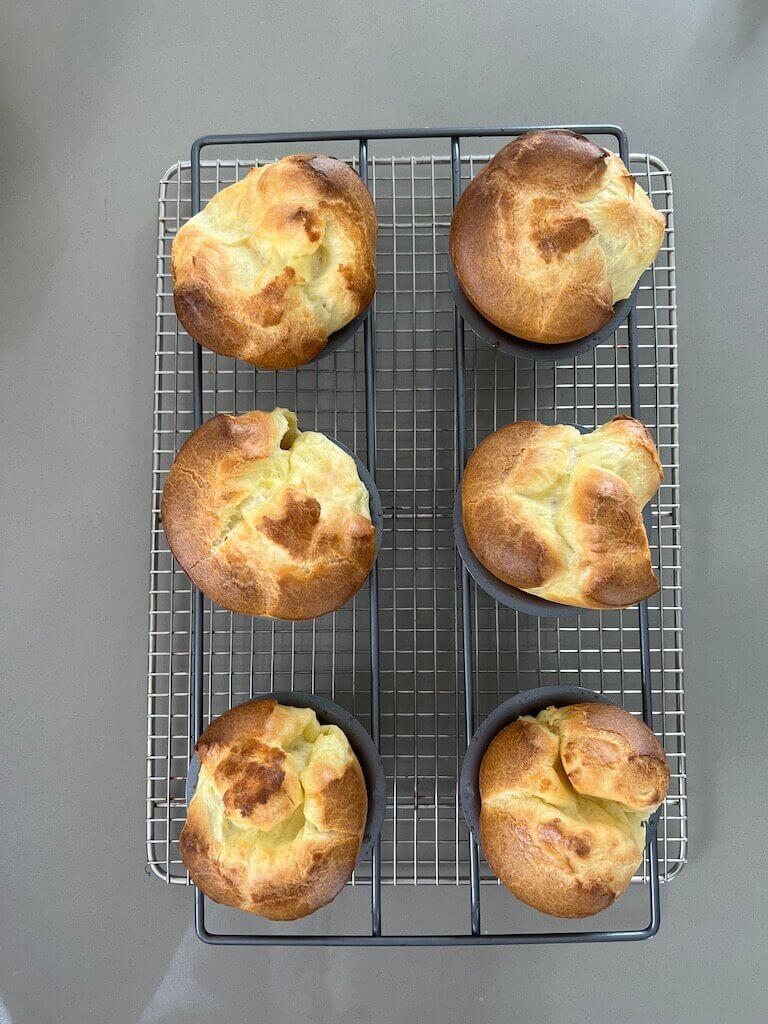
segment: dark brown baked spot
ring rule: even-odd
[[[259,528],[273,541],[295,555],[305,551],[311,543],[315,529],[320,519],[321,507],[317,499],[308,495],[302,495],[294,491],[287,491],[282,515],[278,518],[263,517]]]
[[[587,217],[581,216],[564,218],[560,217],[545,217],[534,226],[534,240],[544,260],[548,263],[567,254],[583,245],[597,234]]]
[[[554,818],[546,823],[542,823],[539,827],[539,833],[544,840],[555,846],[563,847],[581,857],[586,857],[590,854],[592,847],[586,836],[568,831],[563,825],[561,819]]]
[[[302,207],[298,207],[291,216],[290,220],[300,222],[309,240],[313,242],[318,242],[322,235],[321,227],[318,216]]]
[[[296,280],[296,273],[292,267],[286,267],[280,275],[274,278],[256,295],[254,300],[251,304],[254,317],[264,327],[271,327],[280,323],[285,313],[285,301],[287,292],[294,284]]]
[[[266,762],[233,763],[233,773],[236,783],[223,794],[224,808],[230,813],[237,811],[247,818],[256,807],[265,805],[273,796],[279,792],[285,778],[285,774],[276,757]],[[218,768],[217,774],[222,771],[223,765]]]

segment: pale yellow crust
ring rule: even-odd
[[[312,709],[281,706],[273,699],[242,704],[214,720],[197,743],[201,771],[180,838],[181,856],[194,883],[211,899],[273,920],[295,920],[329,904],[351,876],[359,852],[367,815],[368,799],[363,773],[344,733],[334,725],[320,726]]]
[[[520,421],[501,428],[481,442],[468,461],[461,487],[463,524],[469,546],[486,569],[503,582],[550,601],[573,606],[603,609],[628,607],[658,592],[658,582],[652,570],[650,552],[641,509],[659,488],[663,473],[656,449],[644,425],[629,417],[619,416],[586,435],[567,425],[548,426],[534,421]]]
[[[518,899],[543,912],[563,919],[591,916],[610,906],[625,890],[642,857],[644,834],[642,824],[665,799],[669,782],[669,768],[661,745],[644,723],[622,709],[604,704],[588,703],[557,709],[550,707],[533,718],[525,715],[498,733],[487,749],[480,770],[481,813],[480,830],[483,851],[492,870]]]
[[[373,200],[359,176],[344,162],[325,156],[300,154],[251,170],[242,180],[219,191],[203,210],[180,228],[172,247],[175,309],[180,322],[194,339],[217,353],[239,358],[265,369],[283,369],[305,364],[321,353],[331,335],[368,308],[374,294],[377,221]]]
[[[369,495],[352,458],[320,433],[298,431],[294,413],[279,408],[270,413],[256,411],[237,417],[219,414],[193,433],[176,456],[165,485],[161,509],[164,530],[173,555],[193,582],[218,605],[233,611],[290,620],[315,618],[339,608],[359,590],[370,573],[375,554],[375,532],[370,516]]]
[[[630,295],[641,274],[655,259],[664,238],[665,221],[618,157],[584,137],[565,130],[528,132],[504,147],[468,185],[457,204],[450,230],[450,255],[459,282],[470,301],[488,320],[515,336],[546,345],[579,339],[603,327],[612,317],[615,303]]]

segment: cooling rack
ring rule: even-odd
[[[194,144],[192,160],[171,166],[159,186],[147,761],[147,869],[168,884],[189,885],[177,842],[185,818],[184,785],[194,739],[211,718],[258,693],[289,689],[327,695],[358,717],[379,743],[389,784],[386,824],[372,860],[360,864],[350,885],[354,900],[370,904],[370,927],[352,935],[324,929],[321,912],[312,918],[313,935],[267,925],[258,935],[234,910],[223,930],[209,928],[203,895],[194,894],[198,935],[208,942],[263,944],[472,944],[643,939],[659,929],[659,882],[669,881],[686,862],[687,834],[680,560],[674,223],[670,171],[654,156],[628,153],[624,132],[612,127],[577,128],[617,149],[667,221],[665,240],[654,266],[643,276],[634,313],[611,340],[571,362],[554,366],[499,356],[468,329],[454,309],[447,281],[447,239],[453,205],[461,189],[508,137],[525,128],[208,137]],[[664,745],[673,775],[657,833],[634,881],[648,889],[643,920],[596,929],[602,917],[564,932],[561,923],[537,918],[536,930],[486,929],[481,924],[481,892],[497,883],[465,828],[456,789],[467,735],[496,704],[521,690],[558,681],[588,687],[611,696],[648,721]],[[158,514],[163,484],[176,452],[196,423],[219,412],[241,413],[278,404],[297,410],[301,428],[325,431],[355,451],[374,469],[385,512],[385,537],[371,586],[333,615],[305,623],[277,623],[233,614],[202,600],[170,556]],[[266,372],[198,348],[180,328],[173,309],[170,255],[175,232],[200,204],[264,160],[311,148],[347,158],[372,189],[379,220],[378,283],[373,312],[350,346],[296,371]],[[486,434],[514,419],[535,417],[594,426],[630,410],[650,426],[666,475],[647,522],[661,592],[639,609],[587,613],[572,619],[536,619],[498,605],[475,586],[457,562],[451,522],[453,496],[466,456]],[[394,886],[415,886],[428,922],[410,934],[388,933],[386,893]],[[429,889],[465,887],[465,928],[441,935],[429,926]],[[203,147],[221,147],[217,159],[200,159]]]

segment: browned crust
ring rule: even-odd
[[[481,798],[485,799],[500,791],[518,792],[526,789],[532,776],[536,776],[535,785],[543,797],[548,795],[548,785],[542,786],[542,778],[537,775],[543,765],[553,764],[558,755],[558,744],[557,739],[530,718],[524,717],[516,720],[499,732],[490,743],[481,763],[479,778]]]
[[[481,816],[480,827],[482,847],[490,867],[519,900],[545,913],[564,918],[586,917],[604,910],[626,889],[642,853],[631,822],[619,812],[625,810],[649,814],[664,800],[670,775],[662,747],[644,723],[619,707],[588,703],[542,712],[536,719],[522,717],[500,731],[489,745],[480,767]],[[585,818],[574,790],[584,799],[590,797],[612,802],[617,809],[615,817]]]
[[[583,136],[565,130],[531,131],[509,143],[473,178],[461,196],[453,216],[450,234],[450,256],[459,281],[470,302],[490,321],[513,335],[547,345],[579,339],[603,327],[613,315],[613,296],[597,228],[579,203],[590,200],[605,185],[607,174],[623,173],[627,186],[625,200],[611,204],[615,225],[626,234],[628,254],[636,245],[641,264],[648,245],[644,230],[651,222],[660,247],[663,236],[664,218],[650,207],[635,208],[635,183],[618,158]]]
[[[208,767],[217,790],[221,793],[223,806],[229,819],[241,825],[250,825],[267,829],[291,817],[301,800],[301,784],[293,763],[275,741],[280,729],[280,716],[276,713],[279,705],[274,701],[250,702],[227,713],[214,721],[198,742],[197,748],[201,765]]]
[[[299,919],[321,908],[331,902],[351,877],[362,840],[346,834],[333,834],[331,839],[308,844],[296,864],[294,876],[289,878],[262,878],[250,891],[245,887],[247,880],[244,874],[228,867],[222,861],[195,809],[191,807],[180,840],[181,857],[194,884],[212,900],[277,921]]]
[[[216,853],[209,840],[209,833],[202,814],[195,808],[194,801],[188,809],[187,819],[180,835],[179,844],[181,858],[194,884],[207,896],[216,902],[236,907],[240,906],[242,899],[238,878],[234,872],[228,872],[217,862]]]
[[[312,799],[313,813],[313,821],[320,827],[359,836],[364,831],[367,814],[367,798],[361,801],[360,794],[366,794],[364,777],[358,761],[354,759],[347,767],[341,776],[332,778],[324,784],[321,790],[321,799],[317,801],[315,792]]]
[[[585,552],[592,565],[584,580],[583,593],[586,601],[598,607],[622,607],[633,604],[657,592],[660,587],[651,567],[649,550],[641,510],[632,492],[624,481],[593,469],[579,473],[579,486],[573,488],[571,509],[575,520],[582,523],[585,527],[580,538]]]
[[[223,804],[230,817],[245,822],[250,821],[254,824],[261,824],[261,816],[255,812],[263,810],[267,805],[281,818],[294,804],[289,793],[284,790],[286,779],[286,755],[280,750],[255,741],[241,745],[234,756],[225,758],[216,768],[215,777],[224,792]]]
[[[279,704],[275,699],[249,701],[231,708],[225,713],[213,719],[198,740],[196,748],[202,764],[221,747],[231,747],[244,740],[262,736],[267,730],[269,721]]]
[[[227,247],[206,229],[206,219],[194,218],[180,229],[173,243],[172,260],[175,313],[187,332],[201,344],[220,354],[240,358],[266,369],[282,369],[302,365],[317,356],[327,344],[329,332],[313,303],[322,301],[322,295],[308,302],[298,286],[302,283],[291,265],[256,291],[247,290],[238,275]],[[330,332],[338,330],[368,308],[375,290],[375,255],[377,222],[373,199],[358,175],[343,161],[316,154],[297,154],[264,168],[252,169],[245,181],[224,189],[214,200],[219,204],[228,204],[240,217],[244,202],[250,215],[258,213],[264,237],[283,239],[287,252],[297,232],[312,244],[322,244],[329,223],[346,237],[348,255],[336,266],[329,297],[341,311]]]
[[[484,439],[471,455],[464,472],[461,488],[463,525],[469,546],[483,565],[499,579],[522,590],[541,586],[562,567],[562,560],[556,546],[525,518],[520,505],[502,484],[517,467],[523,454],[545,434],[548,428],[538,422],[520,421],[501,428]]]
[[[313,764],[312,792],[304,795],[305,802],[311,799],[314,830],[292,846],[290,855],[280,862],[254,863],[253,858],[243,859],[241,852],[214,838],[209,813],[196,793],[191,802],[180,840],[181,856],[194,883],[213,900],[275,920],[295,920],[331,902],[350,877],[360,849],[367,812],[367,793],[363,775],[354,753],[349,748],[349,759],[340,772],[335,764]],[[251,798],[246,759],[256,751],[267,747],[272,753],[265,761],[285,765],[288,758],[278,746],[281,726],[277,714],[279,706],[273,699],[242,704],[214,720],[202,735],[197,745],[202,771],[219,770],[223,764],[232,766],[225,782],[238,792],[225,791],[224,804],[237,804],[240,797]],[[277,793],[271,781],[263,795],[270,801]],[[280,820],[290,815],[290,807],[284,807]]]
[[[314,618],[339,608],[358,591],[369,575],[375,552],[375,531],[371,522],[351,511],[342,518],[320,517],[320,505],[313,496],[287,487],[278,512],[264,517],[258,529],[249,530],[247,544],[215,546],[225,527],[221,512],[229,503],[231,482],[251,460],[269,455],[275,448],[275,424],[270,414],[255,411],[236,418],[225,414],[211,418],[189,437],[179,452],[166,481],[161,507],[162,521],[170,549],[185,572],[202,591],[221,606],[236,612],[294,620]]]
[[[616,801],[636,811],[652,811],[666,798],[670,777],[669,767],[663,748],[656,737],[643,721],[620,708],[602,703],[585,703],[557,710],[550,719],[560,735],[560,756],[566,772],[575,790],[584,795]]]
[[[570,874],[570,861],[573,856],[586,860],[590,850],[588,838],[582,832],[568,828],[556,817],[547,823],[530,823],[495,808],[482,808],[480,820],[480,831],[482,847],[491,870],[519,900],[539,911],[560,918],[583,918],[600,912],[612,904],[630,881],[633,868],[621,890],[615,879],[613,886],[599,877],[586,884],[571,876],[564,883],[563,876]]]
[[[569,470],[564,484],[554,485],[547,501],[558,501],[567,514],[558,527],[544,507],[523,498],[524,489],[537,474],[544,476],[551,470],[548,463],[579,442],[575,430],[526,420],[504,426],[482,441],[468,461],[461,487],[463,525],[469,546],[486,569],[503,582],[556,602],[606,609],[630,606],[658,592],[659,583],[653,572],[641,506],[627,483],[617,475],[589,466]],[[644,425],[630,417],[618,416],[600,429],[627,448],[628,454],[642,460],[651,497],[663,477],[658,453]]]

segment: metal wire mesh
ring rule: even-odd
[[[370,182],[379,215],[378,278],[375,313],[378,486],[385,509],[385,532],[379,560],[382,755],[391,792],[382,842],[383,881],[397,884],[462,883],[468,879],[467,838],[456,790],[464,741],[461,689],[461,628],[451,516],[456,481],[453,306],[447,283],[447,237],[451,214],[451,169],[449,157],[371,157]],[[162,488],[175,453],[189,434],[192,421],[192,342],[179,327],[173,310],[170,253],[173,236],[190,213],[190,164],[178,163],[160,182],[149,655],[147,823],[148,868],[168,882],[186,883],[177,840],[185,816],[184,786],[190,750],[190,587],[168,552],[158,514]],[[651,546],[663,589],[650,603],[654,725],[671,761],[672,781],[659,830],[661,879],[669,880],[686,860],[686,819],[681,617],[674,243],[671,176],[655,157],[633,155],[630,168],[668,220],[664,247],[641,283],[638,307],[643,418],[655,436],[666,475],[655,511]],[[236,615],[205,602],[205,720],[258,693],[284,688],[326,694],[369,724],[370,667],[366,589],[348,607],[310,623],[282,624]],[[575,619],[538,620],[501,607],[472,587],[478,721],[504,698],[529,687],[559,681],[590,687],[621,700],[630,711],[641,712],[637,610],[587,613]],[[528,417],[596,425],[630,407],[625,327],[615,339],[568,364],[553,367],[500,357],[466,330],[469,448],[506,421]],[[366,440],[362,353],[359,336],[349,347],[299,371],[268,373],[204,352],[204,415],[284,405],[297,410],[301,427],[330,433],[364,457]],[[222,159],[202,163],[202,201],[244,175],[253,163]],[[487,156],[462,160],[465,181],[478,171]],[[483,881],[496,881],[483,863]],[[366,863],[357,877],[369,877]]]

